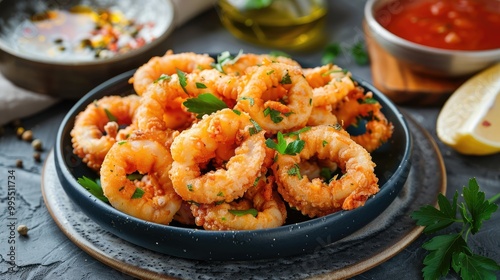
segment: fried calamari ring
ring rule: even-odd
[[[169,224],[181,206],[182,200],[175,192],[168,174],[171,167],[172,159],[169,150],[155,141],[149,140],[131,140],[114,144],[104,159],[100,173],[103,192],[108,199],[111,205],[118,210],[135,217],[156,223],[163,224]],[[131,174],[139,175],[139,178],[130,178]]]
[[[234,108],[247,112],[264,130],[270,133],[276,133],[279,131],[289,131],[301,128],[307,123],[312,109],[312,90],[303,76],[301,68],[281,63],[270,63],[260,66],[256,66],[248,70],[247,74],[249,78],[238,98],[238,102]]]
[[[392,136],[393,130],[393,125],[389,122],[381,111],[382,106],[377,101],[373,99],[373,93],[369,92],[365,93],[362,89],[358,88],[355,90],[351,91],[348,95],[337,107],[334,111],[334,113],[337,117],[340,124],[346,129],[350,126],[361,126],[364,119],[364,131],[362,134],[358,135],[351,134],[351,138],[364,147],[369,153],[375,150],[388,140]]]
[[[229,202],[241,197],[259,175],[266,155],[264,131],[251,135],[249,129],[255,129],[247,113],[224,109],[209,115],[205,115],[202,120],[195,124],[190,128],[181,132],[174,140],[171,147],[172,156],[174,160],[170,174],[176,192],[185,200],[200,203],[209,203],[225,201]],[[227,147],[234,147],[234,154],[227,161],[224,167],[218,167],[203,174],[204,169],[217,154],[227,154]],[[218,153],[222,149],[222,153]]]
[[[303,69],[306,79],[313,89],[313,105],[314,107],[334,105],[344,98],[351,90],[355,89],[354,83],[350,77],[350,73],[343,71],[339,66],[328,64],[320,67]]]
[[[294,156],[279,154],[273,167],[273,172],[277,179],[278,191],[289,204],[310,217],[323,216],[341,210],[350,210],[363,205],[368,198],[379,191],[378,180],[374,172],[375,165],[369,153],[361,146],[352,140],[347,133],[330,126],[317,126],[299,134],[299,138],[305,142],[305,146],[300,153]],[[321,178],[310,179],[306,176],[301,175],[299,165],[301,161],[310,159],[314,156],[321,160],[326,159],[336,163],[343,173],[341,177],[331,179],[329,183],[325,183]],[[297,139],[293,136],[288,136],[286,141],[293,141]]]
[[[72,140],[73,152],[85,163],[91,168],[98,171],[106,154],[115,142],[125,139],[135,128],[136,114],[136,110],[139,105],[140,97],[136,95],[122,96],[107,96],[95,101],[87,106],[84,111],[80,112],[76,117],[74,126],[70,133]]]
[[[147,87],[163,75],[173,75],[179,70],[188,73],[204,69],[210,69],[214,59],[206,54],[199,54],[188,52],[184,53],[174,54],[172,50],[168,50],[162,57],[157,56],[153,57],[146,63],[138,68],[133,77],[129,79],[129,83],[133,83],[134,89],[138,95],[142,95],[146,91]]]
[[[257,54],[248,53],[244,54],[240,54],[233,63],[225,63],[221,66],[224,73],[236,76],[243,76],[249,67],[258,66],[265,64],[276,62],[282,63],[298,67],[301,65],[296,61],[290,58],[282,56],[275,56],[268,54]]]
[[[248,191],[242,199],[228,203],[200,204],[194,204],[190,207],[195,218],[196,224],[207,230],[252,230],[279,227],[285,223],[287,216],[286,206],[276,190],[266,187],[271,185],[275,182],[271,176],[267,181],[261,180],[258,182],[264,182],[265,186],[255,186],[256,191]],[[255,216],[249,212],[251,209],[258,213]]]

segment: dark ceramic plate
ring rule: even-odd
[[[354,210],[337,212],[320,218],[306,219],[296,213],[291,213],[287,223],[279,228],[245,231],[208,231],[196,228],[189,228],[174,224],[168,225],[155,224],[138,219],[118,211],[111,206],[97,199],[77,183],[77,178],[84,176],[95,178],[96,174],[72,154],[70,131],[73,127],[75,116],[94,100],[109,95],[127,95],[134,92],[128,80],[136,70],[130,70],[98,86],[86,95],[68,112],[59,129],[55,149],[55,161],[58,178],[67,194],[82,211],[103,228],[119,237],[132,243],[154,251],[183,258],[207,260],[251,260],[283,257],[306,253],[314,250],[317,246],[317,240],[323,240],[329,244],[348,236],[369,223],[386,209],[404,186],[410,170],[412,143],[407,123],[401,113],[391,101],[371,85],[359,79],[355,79],[365,90],[374,92],[374,97],[383,105],[383,112],[394,125],[394,133],[391,140],[372,154],[373,160],[377,164],[376,173],[379,179],[380,192],[369,199],[364,206]]]

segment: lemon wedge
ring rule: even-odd
[[[440,140],[460,153],[468,155],[486,155],[500,152],[500,63],[497,63],[472,77],[459,87],[449,98],[445,103],[439,114],[436,125],[437,135]]]

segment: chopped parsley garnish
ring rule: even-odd
[[[363,104],[377,104],[378,102],[375,98],[369,97],[371,98],[358,99],[358,103]]]
[[[291,78],[288,72],[288,70],[284,76],[283,75],[281,82],[279,83],[284,84],[292,84]]]
[[[262,128],[260,126],[255,120],[251,119],[250,120],[250,121],[253,125],[253,127],[250,127],[249,130],[250,135],[252,135],[256,134],[261,131],[262,131]]]
[[[191,192],[193,191],[193,187],[192,184],[188,184],[187,187],[188,191],[192,191]]]
[[[286,136],[295,136],[299,137],[300,134],[304,132],[308,131],[312,128],[308,126],[307,126],[305,127],[304,127],[296,131],[289,132],[283,135]]]
[[[142,198],[143,194],[144,196],[145,191],[139,188],[136,188],[134,192],[131,197],[131,199],[135,199]]]
[[[196,88],[200,89],[204,89],[208,87],[203,83],[197,82],[194,84],[196,84]]]
[[[203,93],[196,97],[187,99],[183,104],[187,109],[188,107],[188,112],[196,113],[199,120],[205,115],[209,115],[215,112],[229,107],[221,100],[216,97],[210,93]]]
[[[248,100],[250,104],[250,106],[253,106],[255,101],[254,100],[253,98],[249,97],[241,97],[240,100]]]
[[[291,155],[295,155],[301,152],[303,149],[305,145],[305,141],[299,139],[292,141],[288,144],[284,138],[284,135],[280,132],[278,132],[277,135],[277,142],[276,142],[271,139],[270,138],[266,139],[266,146],[277,151],[281,154]]]
[[[116,122],[119,120],[106,108],[104,108],[105,113],[110,123],[111,122]]]
[[[227,51],[223,52],[217,56],[217,62],[213,64],[213,67],[217,70],[222,73],[225,73],[223,69],[223,67],[227,64],[234,64],[240,57],[243,53],[243,49],[242,51],[241,49],[237,55],[233,57],[230,52]]]
[[[187,79],[186,74],[182,71],[178,69],[176,69],[177,74],[179,78],[179,82],[181,86],[181,87],[185,93],[189,95],[189,94],[186,88],[187,84]]]
[[[288,175],[293,176],[297,176],[300,181],[302,178],[302,176],[300,172],[300,166],[299,168],[298,164],[294,164],[294,166],[289,169],[287,173]]]
[[[77,182],[87,190],[98,199],[104,202],[109,203],[108,199],[104,196],[102,188],[99,179],[93,180],[85,176],[82,177],[77,179]]]
[[[144,176],[145,175],[138,173],[140,172],[135,172],[130,174],[129,174],[126,176],[128,180],[134,181],[135,180],[141,180]]]
[[[163,81],[169,81],[171,80],[171,76],[170,75],[162,74],[159,78],[154,81],[154,83],[157,83]]]
[[[245,210],[231,210],[233,209],[228,210],[228,212],[236,216],[243,216],[249,214],[255,217],[258,215],[258,211],[256,209],[252,208]]]
[[[283,119],[282,115],[281,117],[281,112],[277,111],[268,107],[263,111],[265,117],[270,116],[271,120],[275,123],[278,123],[282,121]],[[285,116],[287,116],[286,114]]]

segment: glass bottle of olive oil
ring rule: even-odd
[[[321,0],[218,0],[218,11],[222,24],[235,36],[239,38],[250,42],[278,48],[296,49],[305,48],[317,42],[324,28],[325,15],[327,10],[326,1]]]

